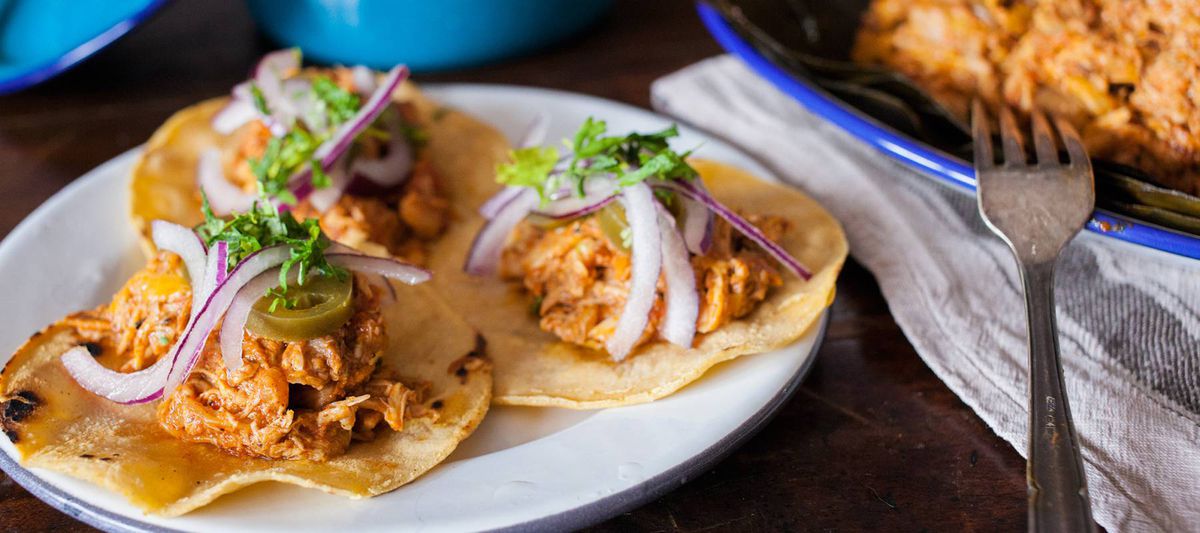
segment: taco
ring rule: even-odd
[[[334,240],[373,255],[389,255],[422,265],[428,244],[440,237],[448,224],[448,200],[458,173],[475,165],[488,170],[504,153],[504,137],[481,123],[428,101],[410,81],[403,65],[381,74],[364,67],[302,68],[298,48],[267,53],[254,68],[252,78],[234,87],[231,96],[205,101],[177,112],[152,136],[132,172],[130,209],[135,225],[148,243],[150,220],[166,220],[190,227],[201,220],[201,203],[206,201],[218,216],[247,209],[258,196],[260,184],[275,204],[294,210],[298,218],[318,218],[321,228]]]
[[[378,495],[409,482],[443,460],[475,428],[487,411],[492,383],[490,366],[477,335],[422,284],[429,272],[391,258],[372,257],[330,242],[313,219],[301,222],[262,199],[245,212],[223,220],[210,214],[197,230],[162,221],[152,223],[151,237],[158,250],[105,306],[72,314],[31,337],[0,372],[0,423],[27,466],[54,470],[107,487],[149,513],[178,516],[246,485],[273,480],[358,498]]]
[[[676,130],[608,136],[605,123],[588,118],[562,155],[556,147],[530,147],[513,150],[510,162],[498,167],[495,178],[504,188],[482,181],[472,189],[482,194],[456,200],[455,216],[461,220],[433,250],[430,265],[439,275],[433,282],[445,299],[485,335],[497,370],[493,401],[500,404],[545,405],[585,409],[647,402],[669,395],[724,360],[779,348],[800,338],[833,299],[836,277],[847,255],[847,245],[839,223],[811,199],[792,188],[765,182],[734,168],[676,152],[668,145]]]

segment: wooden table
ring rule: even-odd
[[[1016,530],[1025,527],[1024,462],[931,373],[901,333],[869,272],[850,260],[841,277],[828,335],[815,367],[798,392],[763,431],[713,469],[662,498],[597,526],[596,530],[978,530]],[[4,235],[37,206],[81,174],[144,141],[173,111],[201,99],[221,94],[241,80],[256,57],[273,46],[257,36],[244,5],[234,0],[176,1],[137,32],[68,73],[40,87],[0,99],[0,236]],[[648,107],[649,85],[656,78],[721,51],[702,27],[689,1],[621,1],[607,19],[589,33],[544,52],[490,66],[416,77],[423,82],[484,82],[542,86],[591,94]],[[84,525],[46,505],[0,474],[0,531],[85,530]]]

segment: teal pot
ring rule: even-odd
[[[381,69],[404,63],[414,70],[435,70],[477,65],[532,51],[562,40],[584,29],[601,18],[611,6],[611,0],[247,0],[248,6],[262,31],[282,45],[300,47],[308,58],[325,63],[362,64]]]

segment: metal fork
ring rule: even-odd
[[[1026,297],[1030,366],[1030,417],[1027,472],[1030,531],[1094,531],[1080,450],[1067,399],[1059,352],[1053,292],[1054,265],[1062,249],[1080,230],[1093,212],[1095,198],[1092,168],[1084,146],[1072,126],[1059,118],[1054,121],[1060,137],[1057,143],[1048,119],[1038,110],[1030,117],[1036,160],[1028,163],[1023,136],[1010,109],[1002,108],[999,119],[1004,162],[995,163],[987,114],[980,100],[973,104],[972,123],[979,208],[985,223],[1011,247],[1017,260]],[[1060,162],[1058,144],[1064,148],[1069,162]]]

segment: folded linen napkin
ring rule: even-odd
[[[1025,454],[1027,417],[1027,356],[1024,307],[1016,265],[1008,249],[983,226],[973,197],[910,171],[815,116],[729,55],[706,60],[654,82],[651,98],[657,110],[726,139],[760,159],[782,179],[805,190],[831,210],[845,226],[853,257],[874,274],[896,320],[927,365],[1001,437]],[[1059,260],[1056,288],[1060,340],[1069,398],[1082,445],[1095,519],[1111,531],[1150,530],[1200,530],[1200,263],[1091,235],[1076,238]]]

